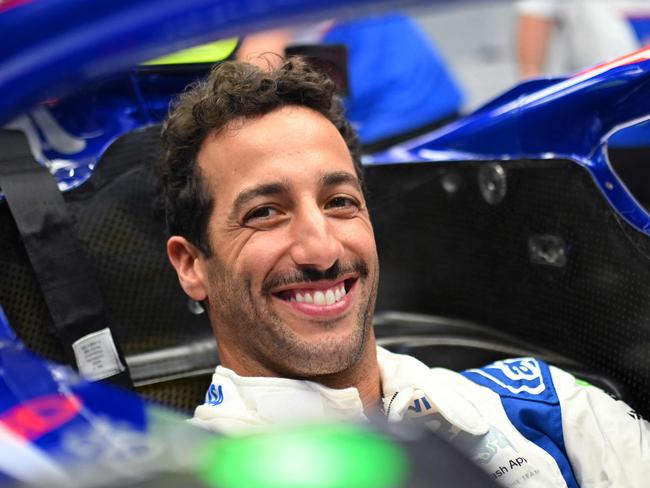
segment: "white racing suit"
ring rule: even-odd
[[[521,488],[562,488],[650,487],[650,424],[637,416],[625,403],[615,400],[596,387],[580,384],[569,373],[532,358],[510,359],[459,374],[442,368],[431,369],[416,359],[377,348],[384,399],[384,409],[389,420],[421,422],[449,439],[472,458],[492,477],[505,486]],[[334,390],[313,382],[280,378],[240,377],[231,370],[218,366],[204,404],[197,407],[192,423],[215,431],[234,433],[272,423],[302,422],[323,419],[360,421],[366,419],[356,388]]]

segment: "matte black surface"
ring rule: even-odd
[[[520,161],[502,163],[507,179],[507,194],[498,205],[489,204],[482,197],[478,185],[478,170],[484,163],[449,163],[442,165],[399,165],[369,168],[367,177],[381,266],[378,310],[403,310],[471,321],[511,335],[526,343],[547,349],[583,364],[588,370],[614,378],[631,391],[630,403],[647,417],[650,411],[650,238],[636,231],[614,214],[584,168],[570,161]],[[566,265],[560,266],[539,264],[530,258],[529,238],[537,235],[558,236],[566,243]],[[456,192],[443,190],[443,183],[451,180],[457,184],[447,186]]]

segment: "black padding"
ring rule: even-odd
[[[78,232],[94,265],[100,270],[99,283],[111,312],[123,327],[126,336],[123,345],[127,356],[193,342],[201,339],[212,338],[212,331],[206,314],[194,315],[190,310],[187,297],[180,288],[177,277],[166,256],[166,231],[162,216],[155,212],[155,192],[151,175],[151,166],[155,163],[160,146],[159,127],[152,127],[143,131],[135,132],[116,142],[103,157],[88,185],[69,195],[69,203],[76,216]],[[122,165],[123,169],[118,175],[114,173],[114,164]]]
[[[98,284],[113,322],[122,338],[122,346],[127,356],[177,345],[211,336],[211,329],[205,315],[194,315],[188,310],[187,299],[180,288],[175,274],[166,257],[164,224],[154,213],[154,191],[150,175],[150,166],[156,158],[160,145],[158,126],[132,133],[115,142],[98,163],[93,176],[83,186],[64,194],[69,211],[74,217],[75,230],[96,273]],[[39,354],[56,359],[61,357],[50,340],[44,340],[37,331],[47,329],[49,322],[38,299],[24,300],[12,290],[33,290],[33,275],[23,266],[24,252],[19,238],[11,228],[11,223],[4,220],[6,208],[0,208],[0,230],[3,236],[0,240],[0,270],[3,277],[8,270],[11,274],[11,284],[0,279],[0,297],[10,322],[27,344]]]
[[[501,162],[506,176],[506,193],[501,203],[491,204],[484,199],[479,184],[479,172],[486,162],[401,165],[368,168],[367,182],[371,192],[371,209],[380,257],[381,273],[378,310],[402,310],[470,321],[510,335],[530,344],[549,350],[582,364],[587,371],[615,379],[630,393],[629,402],[647,417],[650,411],[650,238],[634,229],[614,213],[584,168],[571,161],[547,160]],[[552,236],[564,243],[566,262],[563,266],[540,264],[531,251],[530,243],[541,236]]]
[[[25,135],[19,131],[3,129],[0,133],[0,186],[23,242],[36,277],[69,363],[75,365],[75,357],[72,347],[74,342],[90,334],[110,327],[110,322],[104,310],[103,300],[83,251],[75,235],[72,222],[61,194],[54,179],[47,169],[37,163],[32,156]],[[127,368],[105,380],[124,387],[133,387]],[[121,363],[126,364],[118,344],[115,344]]]

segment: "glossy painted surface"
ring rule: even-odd
[[[27,108],[46,98],[68,93],[85,81],[97,79],[131,67],[140,62],[199,44],[281,24],[321,18],[334,14],[340,17],[374,9],[425,2],[412,0],[401,2],[386,0],[339,0],[317,1],[293,0],[188,0],[181,2],[173,0],[36,0],[5,9],[0,15],[0,29],[3,39],[0,50],[0,92],[12,95],[0,97],[0,123],[5,122]],[[427,4],[444,3],[450,0],[437,0]]]
[[[115,139],[134,130],[161,122],[166,114],[170,100],[193,80],[206,74],[209,65],[190,65],[176,73],[168,70],[151,67],[143,67],[103,79],[67,97],[51,99],[14,118],[7,126],[22,129],[28,137],[32,153],[38,162],[48,167],[59,183],[59,188],[64,191],[74,188],[86,181],[103,153]]]
[[[522,84],[470,115],[448,126],[371,158],[371,164],[407,161],[430,162],[438,161],[469,160],[555,159],[560,158],[572,159],[589,169],[602,192],[616,210],[632,225],[646,234],[650,234],[650,218],[645,210],[637,203],[612,170],[605,153],[607,142],[611,134],[621,127],[650,118],[650,47],[614,61],[577,74],[565,79],[536,81]]]
[[[174,73],[145,71],[129,68],[137,62],[199,42],[258,28],[301,18],[318,18],[334,10],[347,14],[354,10],[387,6],[392,2],[372,1],[343,1],[315,3],[293,0],[230,2],[193,1],[180,8],[177,2],[93,2],[42,0],[17,4],[0,15],[0,27],[10,41],[0,46],[0,89],[13,95],[0,98],[0,119],[25,130],[36,159],[50,168],[64,191],[84,183],[108,145],[124,133],[162,121],[170,99],[191,80],[205,73],[206,67]],[[462,159],[570,158],[589,168],[608,200],[626,220],[643,232],[650,233],[650,217],[632,197],[610,167],[604,155],[606,138],[618,127],[650,115],[648,50],[564,79],[534,80],[520,85],[454,124],[385,153],[367,159],[367,163],[448,161]],[[92,80],[82,90],[61,98],[80,82]],[[27,22],[39,29],[20,29]]]
[[[312,2],[301,0],[220,0],[191,0],[183,2],[172,0],[98,0],[91,2],[80,0],[36,0],[4,3],[0,16],[0,30],[3,34],[3,42],[0,46],[0,92],[12,95],[0,97],[0,123],[22,128],[28,134],[33,153],[39,162],[48,166],[58,180],[63,191],[77,186],[87,179],[99,157],[115,138],[134,129],[162,121],[170,99],[203,70],[178,74],[157,74],[132,68],[139,63],[198,44],[280,24],[326,17],[334,12],[341,17],[364,11],[425,2],[414,0],[399,3],[394,0],[341,0]],[[445,3],[450,0],[437,0],[433,3]]]
[[[182,5],[172,1],[154,2],[149,0],[109,2],[42,0],[24,3],[20,2],[0,15],[0,27],[10,41],[0,46],[0,89],[13,95],[0,98],[0,119],[26,130],[34,155],[55,174],[63,191],[81,185],[89,176],[102,153],[117,137],[140,127],[161,122],[171,98],[191,80],[205,73],[206,68],[178,73],[150,72],[129,68],[136,63],[190,45],[267,26],[307,18],[320,18],[334,11],[343,16],[359,10],[390,6],[390,1],[361,1],[307,2],[298,0],[240,1],[191,1]],[[452,125],[383,154],[368,158],[367,163],[448,161],[462,159],[570,158],[587,167],[614,208],[637,229],[650,234],[650,217],[632,197],[610,167],[604,155],[606,139],[617,128],[650,114],[648,49],[565,79],[531,81],[520,85]],[[82,81],[93,81],[82,90],[61,98]],[[19,28],[29,22],[33,29]]]

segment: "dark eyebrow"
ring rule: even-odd
[[[349,184],[353,186],[361,192],[361,186],[357,177],[349,172],[342,171],[326,173],[321,176],[321,185],[325,187],[330,186],[334,186],[342,184]]]
[[[271,196],[288,193],[288,187],[285,183],[279,182],[274,182],[260,185],[244,190],[238,194],[234,201],[232,211],[230,215],[234,219],[239,213],[242,207],[255,198],[262,196]]]

